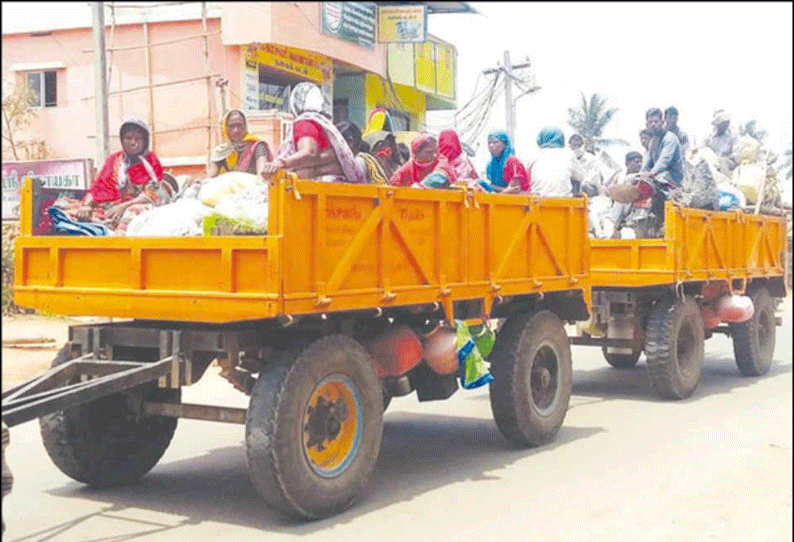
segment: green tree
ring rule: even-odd
[[[763,143],[768,134],[765,130],[762,129],[759,122],[755,119],[752,119],[742,124],[739,125],[739,129],[740,135],[748,135],[754,138]]]
[[[17,85],[10,74],[6,72],[2,78],[2,157],[6,160],[26,160],[45,159],[49,154],[45,141],[34,138],[23,139],[23,133],[37,114],[32,104],[33,92],[25,85]]]
[[[577,107],[571,107],[567,109],[568,115],[568,124],[584,138],[585,146],[589,148],[598,145],[611,145],[618,144],[629,145],[628,141],[618,138],[609,138],[604,136],[605,128],[620,109],[616,107],[607,107],[607,98],[595,93],[588,98],[580,90],[581,102]]]

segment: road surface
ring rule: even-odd
[[[741,378],[734,363],[730,340],[720,334],[707,341],[703,380],[692,399],[676,402],[658,400],[648,382],[643,358],[634,370],[614,370],[606,364],[597,348],[573,347],[574,371],[572,404],[556,440],[548,446],[529,450],[510,448],[492,421],[487,389],[457,391],[449,401],[419,403],[414,395],[394,399],[386,413],[382,448],[373,477],[354,507],[337,517],[310,523],[293,523],[268,510],[248,482],[243,426],[181,419],[172,444],[159,464],[136,486],[92,491],[62,474],[50,461],[42,445],[36,420],[13,428],[7,457],[15,477],[14,492],[2,502],[7,531],[2,540],[64,542],[259,540],[386,541],[671,541],[781,541],[792,540],[792,297],[785,300],[784,326],[778,327],[775,361],[769,374],[758,378]],[[183,393],[184,401],[246,407],[247,399],[213,371]],[[64,340],[67,320],[35,320],[16,329],[38,336],[49,333]],[[4,348],[3,388],[12,383],[5,361],[24,354]],[[27,353],[25,357],[53,357],[53,352]]]

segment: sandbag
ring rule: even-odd
[[[757,161],[759,152],[761,149],[761,142],[755,138],[749,135],[743,135],[734,142],[732,153],[734,162],[738,164],[753,162]]]
[[[766,180],[767,168],[765,163],[751,163],[749,164],[741,164],[733,171],[732,180],[732,184],[742,191],[746,198],[748,204],[755,204],[758,197],[758,192],[761,185]]]

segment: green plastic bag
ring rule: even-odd
[[[458,351],[458,359],[460,370],[461,385],[466,389],[473,389],[491,382],[493,378],[486,366],[485,361],[466,323],[460,320],[455,320],[457,336],[456,344]]]

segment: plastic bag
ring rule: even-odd
[[[203,218],[213,212],[212,208],[205,205],[195,199],[185,198],[173,203],[153,208],[138,215],[130,221],[126,231],[127,236],[154,237],[199,236],[203,234]]]
[[[228,172],[207,180],[203,183],[199,192],[198,198],[202,203],[211,207],[215,207],[224,196],[254,190],[266,186],[260,177],[256,175],[243,172]]]
[[[745,196],[748,204],[755,204],[758,196],[759,189],[766,178],[767,168],[765,163],[753,163],[751,164],[744,164],[737,166],[733,173],[732,182]]]
[[[719,193],[719,200],[718,204],[719,210],[728,210],[738,208],[742,208],[747,205],[745,194],[728,182],[724,182],[717,185]]]

